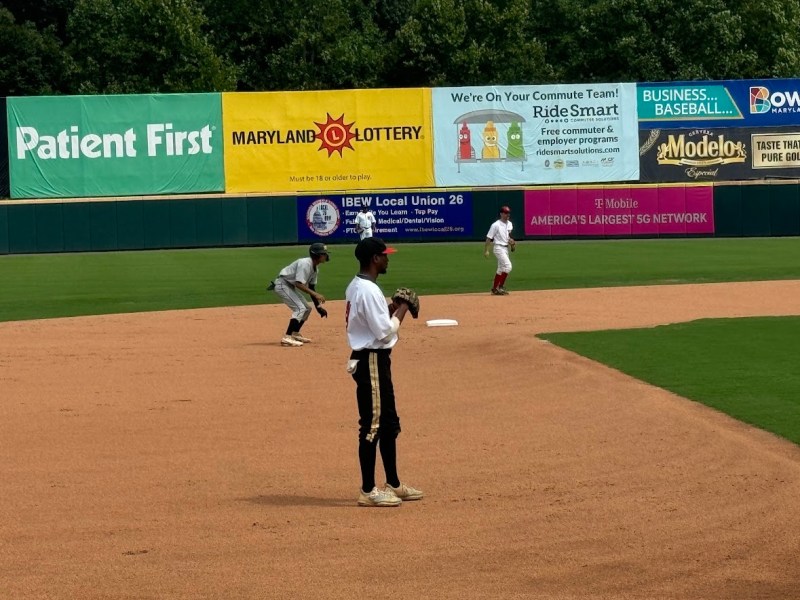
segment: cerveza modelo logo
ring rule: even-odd
[[[352,142],[361,143],[414,140],[420,140],[422,133],[422,125],[388,125],[364,127],[356,127],[354,122],[346,123],[344,114],[335,119],[328,113],[325,122],[313,121],[316,128],[300,129],[277,129],[233,131],[231,135],[232,145],[273,145],[296,144],[313,144],[319,142],[318,151],[327,151],[329,158],[335,151],[342,157],[344,149],[355,150]]]
[[[707,130],[695,130],[687,134],[669,135],[667,141],[658,145],[658,150],[656,158],[658,164],[665,165],[707,166],[719,164],[744,163],[747,156],[744,142],[727,140],[723,134],[717,135]]]
[[[135,158],[139,155],[138,137],[133,127],[121,132],[83,133],[76,124],[53,135],[46,134],[31,126],[18,126],[15,133],[16,143],[16,158],[23,161],[29,155],[35,154],[40,160],[51,160],[84,158],[93,159],[124,158]],[[148,123],[146,127],[146,153],[147,157],[192,155],[213,153],[211,142],[214,128],[208,125],[196,130],[176,130],[171,123]]]

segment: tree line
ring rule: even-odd
[[[0,96],[71,94],[109,94],[299,90],[730,79],[793,77],[800,75],[800,0],[141,0],[0,0]]]

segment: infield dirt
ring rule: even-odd
[[[647,287],[423,297],[420,321],[406,320],[392,359],[402,432],[398,444],[400,477],[426,492],[426,499],[391,509],[357,508],[358,473],[354,384],[344,370],[347,355],[342,302],[329,302],[327,321],[313,316],[302,332],[315,342],[298,349],[278,345],[289,315],[284,305],[275,305],[0,323],[0,474],[0,598],[345,598],[368,597],[449,599],[798,598],[800,590],[800,447],[537,339],[535,333],[647,326],[710,317],[800,314],[800,281]],[[424,320],[457,318],[459,327],[426,328]]]

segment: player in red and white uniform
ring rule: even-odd
[[[504,285],[508,275],[512,269],[512,264],[509,255],[509,251],[515,244],[511,234],[513,226],[510,220],[510,207],[502,206],[499,212],[499,218],[491,225],[486,237],[485,243],[484,256],[488,258],[490,246],[493,246],[493,252],[497,260],[497,268],[491,291],[492,295],[507,295]]]

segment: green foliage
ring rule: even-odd
[[[587,3],[576,0],[558,0],[554,1],[534,0],[535,13],[547,16],[539,24],[539,31],[547,46],[549,58],[559,65],[561,78],[570,81],[654,81],[730,78],[746,77],[754,56],[744,45],[745,34],[741,17],[730,10],[725,0],[603,0]]]
[[[206,19],[193,0],[78,0],[68,22],[67,30],[71,40],[69,50],[78,65],[79,78],[76,84],[76,91],[83,94],[108,93],[206,92],[233,89],[235,72],[221,60],[201,30]]]
[[[738,419],[778,434],[800,444],[800,374],[796,367],[796,348],[800,330],[800,316],[779,318],[711,319],[645,329],[546,334],[539,336],[558,345],[608,365],[632,376],[722,411]]]
[[[64,39],[67,18],[74,8],[77,0],[3,0],[0,4],[13,14],[18,23],[30,22],[39,31],[51,29],[60,40]]]
[[[359,0],[329,0],[323,3],[312,1],[278,2],[271,0],[234,0],[224,3],[217,0],[199,0],[209,18],[209,31],[222,55],[240,68],[238,90],[292,90],[366,88],[379,86],[387,54],[385,35],[375,24],[376,8],[372,3]]]
[[[17,22],[13,14],[0,5],[0,96],[51,95],[69,90],[68,78],[72,68],[72,62],[69,56],[64,53],[51,25],[40,30],[31,22]]]
[[[0,94],[90,93],[143,93],[230,90],[313,90],[390,87],[525,84],[793,77],[800,73],[800,0],[481,0],[92,0],[4,0],[0,21]]]
[[[428,86],[504,84],[548,81],[553,79],[553,69],[547,62],[542,44],[536,39],[531,26],[533,19],[527,0],[506,0],[495,2],[480,0],[417,0],[410,16],[400,29],[395,43],[399,65],[395,77],[411,85]]]
[[[739,0],[732,3],[741,16],[745,34],[743,43],[753,57],[747,72],[749,77],[796,77],[800,71],[800,38],[797,34],[800,29],[800,5],[797,1],[774,0]]]

